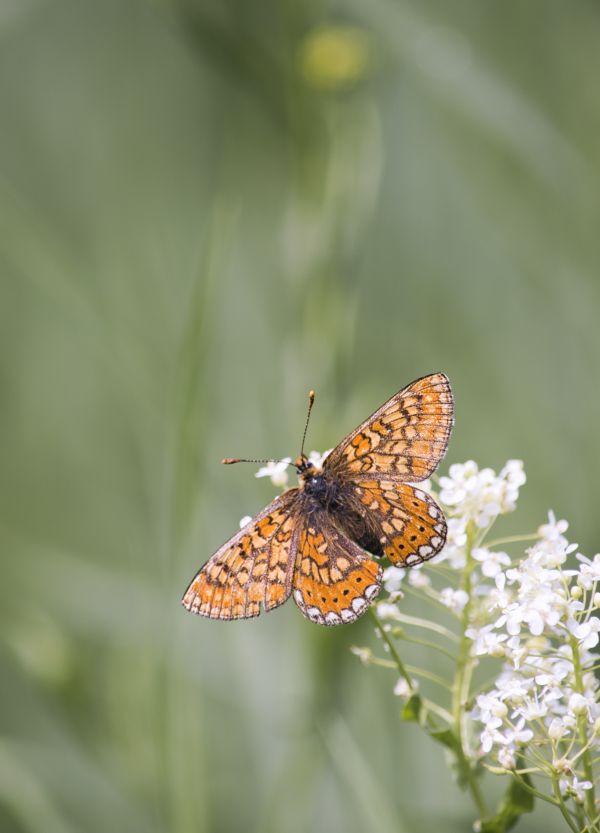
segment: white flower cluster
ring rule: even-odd
[[[538,529],[539,540],[514,568],[503,560],[500,569],[493,573],[493,587],[477,584],[476,591],[481,601],[473,610],[473,625],[465,632],[473,641],[473,653],[478,656],[490,654],[505,657],[503,668],[491,690],[478,696],[472,717],[486,726],[480,736],[482,754],[493,754],[503,768],[514,769],[519,755],[529,756],[525,748],[531,740],[535,746],[537,763],[543,754],[551,767],[561,758],[559,742],[565,740],[572,759],[577,757],[578,734],[582,724],[591,747],[600,748],[600,686],[593,672],[594,655],[589,651],[599,643],[600,621],[597,615],[600,604],[600,555],[592,561],[578,554],[579,569],[565,568],[566,558],[578,548],[563,536],[568,525],[549,514],[549,522]],[[577,779],[577,764],[566,756],[561,764],[562,774],[560,781],[563,792],[579,800],[581,792],[591,788],[591,782]]]
[[[519,493],[519,489],[526,481],[522,460],[509,460],[498,475],[490,468],[479,469],[476,463],[472,460],[462,464],[450,465],[449,476],[440,478],[440,500],[447,508],[460,507],[460,516],[474,521],[479,528],[484,529],[492,523],[498,515],[514,510]]]
[[[526,480],[522,461],[510,460],[498,474],[471,461],[450,467],[449,476],[440,478],[439,500],[448,521],[448,536],[443,552],[425,570],[390,567],[384,572],[384,585],[388,595],[377,604],[378,615],[389,622],[431,628],[427,622],[405,614],[397,603],[403,596],[402,587],[445,607],[459,619],[462,636],[471,646],[467,662],[474,668],[484,656],[503,660],[492,687],[473,692],[475,705],[466,717],[476,739],[475,748],[465,750],[472,758],[496,769],[512,770],[524,767],[550,777],[558,785],[563,798],[582,805],[598,774],[594,769],[600,761],[600,683],[594,672],[600,665],[598,654],[591,653],[600,643],[600,554],[591,559],[577,552],[577,547],[564,537],[569,525],[549,512],[548,521],[537,530],[534,544],[519,561],[492,544],[486,547],[485,536],[498,516],[515,509],[520,489]],[[448,566],[460,572],[452,586],[440,586],[440,576],[448,576]],[[447,563],[436,573],[433,564]],[[401,682],[396,693],[405,694]]]
[[[449,468],[449,477],[440,477],[440,488],[439,499],[445,510],[448,523],[447,541],[441,557],[447,560],[454,569],[461,569],[466,564],[465,548],[467,544],[467,526],[472,523],[479,530],[486,530],[499,516],[515,510],[520,488],[526,481],[522,460],[509,460],[497,476],[492,468],[479,469],[476,463],[471,460],[461,464],[454,464]]]

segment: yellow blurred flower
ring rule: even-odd
[[[333,91],[350,86],[365,76],[370,62],[370,38],[364,30],[353,26],[324,26],[309,32],[300,46],[298,56],[300,72],[310,86],[323,90]]]

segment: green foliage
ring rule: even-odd
[[[422,698],[417,694],[413,694],[405,703],[401,711],[401,720],[410,721],[420,722],[422,711]]]
[[[505,833],[513,828],[523,814],[532,812],[534,808],[534,795],[526,788],[531,786],[531,778],[526,774],[512,778],[493,818],[482,820],[481,825],[481,833]]]

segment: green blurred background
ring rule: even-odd
[[[551,508],[571,521],[571,535],[590,556],[598,545],[599,328],[600,12],[597,2],[439,0],[162,2],[129,0],[5,0],[0,5],[0,419],[2,578],[0,585],[0,830],[4,833],[130,833],[360,831],[468,830],[475,814],[451,780],[439,749],[399,720],[393,673],[361,667],[349,646],[376,643],[368,621],[331,631],[306,622],[292,603],[254,621],[226,624],[191,617],[178,604],[188,579],[217,546],[275,493],[270,483],[254,480],[252,467],[225,470],[218,462],[225,455],[274,456],[298,453],[308,388],[318,392],[307,448],[326,449],[404,383],[433,370],[446,370],[456,391],[457,421],[446,464],[470,458],[499,468],[509,456],[524,458],[529,480],[517,515],[503,523],[502,531],[531,531]],[[540,820],[527,819],[520,830],[538,830]],[[562,829],[551,816],[545,829]]]

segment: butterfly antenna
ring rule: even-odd
[[[282,460],[270,459],[253,459],[231,458],[224,458],[221,462],[225,465],[230,465],[238,463],[256,463],[260,464],[269,463],[278,463],[283,462]],[[291,463],[286,463],[286,465],[291,465]]]
[[[301,452],[300,456],[303,457],[304,455],[304,446],[310,417],[315,398],[315,394],[314,390],[309,390],[309,402],[307,415],[304,430],[301,447]]]

